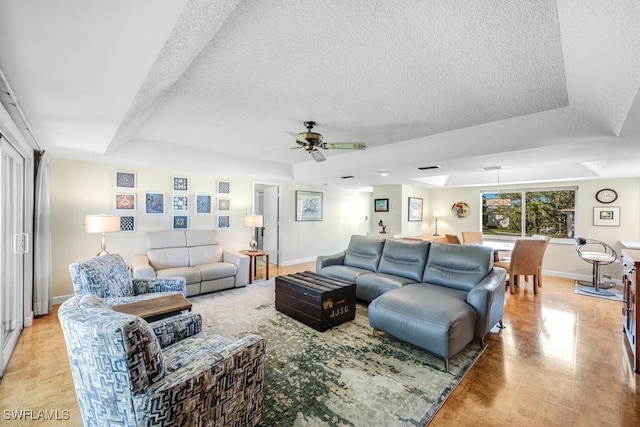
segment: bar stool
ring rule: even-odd
[[[600,277],[600,266],[610,264],[617,261],[617,253],[611,246],[604,242],[592,239],[588,239],[576,237],[576,250],[581,259],[592,264],[592,283],[577,281],[580,284],[595,288],[593,289],[582,289],[582,291],[602,296],[615,296],[613,292],[603,289]]]

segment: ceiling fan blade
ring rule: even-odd
[[[319,151],[315,149],[311,150],[307,150],[312,157],[316,162],[321,162],[326,160],[325,156]]]
[[[292,132],[286,132],[295,138],[298,143],[302,145],[306,145],[310,143],[309,141],[304,138],[302,138],[299,134]]]
[[[362,142],[352,142],[348,143],[321,143],[321,147],[325,149],[339,149],[360,150],[364,150],[367,148],[367,144]]]

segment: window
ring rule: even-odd
[[[575,230],[575,204],[576,188],[572,189],[539,189],[504,192],[482,192],[482,230],[484,235],[523,237],[535,235],[543,235],[555,238],[573,238]]]

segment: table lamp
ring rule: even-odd
[[[101,233],[101,251],[96,255],[100,256],[108,254],[110,253],[106,251],[106,242],[105,233],[119,232],[121,230],[120,225],[120,216],[110,215],[85,215],[84,222],[85,232],[90,233]]]
[[[263,226],[263,215],[245,215],[243,219],[243,225],[246,227],[252,228],[252,239],[250,242],[250,252],[257,252],[257,243],[255,235],[255,228]]]
[[[435,220],[435,231],[434,236],[439,236],[438,231],[438,219],[440,216],[439,210],[436,208],[433,213],[433,217]]]

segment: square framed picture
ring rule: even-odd
[[[172,210],[175,211],[188,211],[189,207],[188,205],[189,201],[189,197],[187,196],[173,196],[172,199]]]
[[[145,214],[165,214],[165,197],[164,193],[156,192],[147,192],[145,195]]]
[[[418,198],[408,197],[408,221],[412,221],[421,222],[423,215],[423,198]]]
[[[218,229],[221,229],[230,228],[230,216],[228,215],[218,215],[216,218],[216,225]]]
[[[136,172],[119,171],[115,171],[115,184],[116,188],[123,188],[132,189],[136,188]]]
[[[609,206],[611,207],[594,207],[593,220],[593,226],[620,226],[620,207]]]
[[[302,191],[298,190],[296,192],[296,221],[323,221],[323,192]]]
[[[208,214],[212,212],[211,200],[211,196],[206,194],[196,194],[196,207],[195,212],[198,214]]]
[[[389,210],[389,199],[375,199],[374,202],[374,211],[377,212],[388,212]]]
[[[173,191],[189,191],[189,178],[187,177],[182,177],[174,176],[172,182],[172,187]]]
[[[120,211],[124,210],[128,211],[135,210],[136,200],[136,194],[128,194],[116,193],[115,196],[115,210],[120,210]]]
[[[217,193],[220,194],[230,194],[231,192],[231,182],[227,180],[217,180]]]
[[[172,219],[172,228],[175,230],[179,230],[188,229],[188,216],[184,215],[174,215]]]
[[[217,211],[227,212],[230,211],[230,199],[228,198],[217,198]]]
[[[121,216],[120,218],[121,232],[134,232],[135,230],[135,217],[133,216]]]

